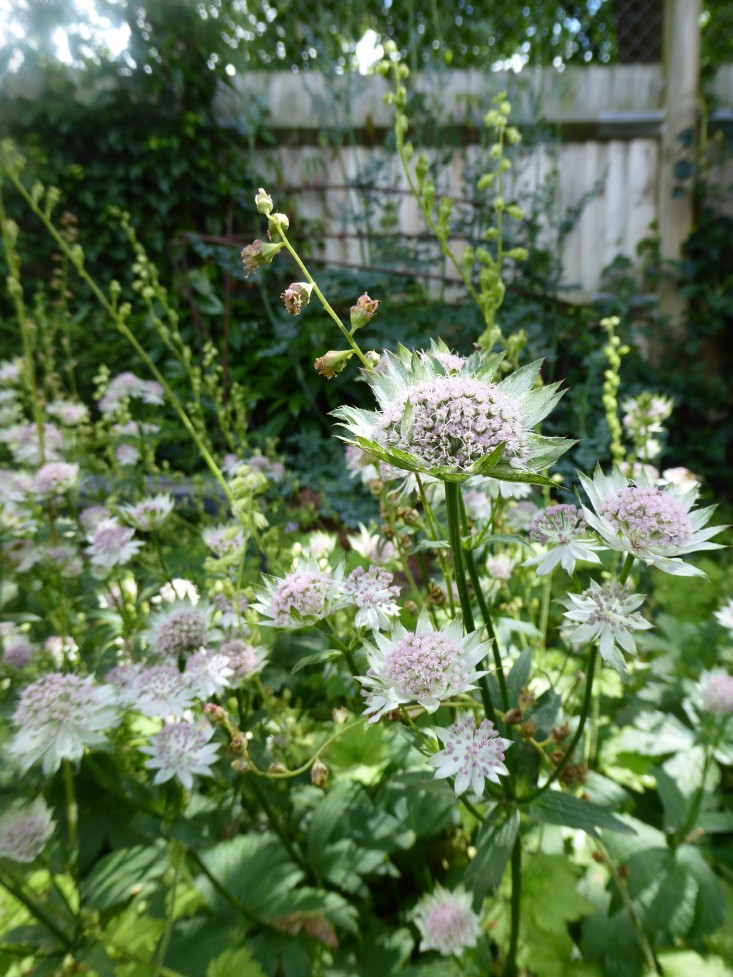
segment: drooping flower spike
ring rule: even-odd
[[[333,412],[349,433],[340,437],[399,469],[430,475],[445,481],[464,481],[473,475],[485,475],[509,481],[549,484],[543,473],[574,442],[535,434],[532,428],[551,411],[561,395],[557,384],[535,387],[541,364],[538,360],[495,382],[504,354],[488,356],[476,353],[467,359],[457,373],[454,362],[445,367],[443,350],[410,352],[401,347],[396,354],[385,353],[379,369],[367,376],[380,408],[374,412],[344,405]]]
[[[611,549],[633,555],[649,565],[671,574],[686,576],[707,576],[703,571],[683,561],[680,557],[696,551],[717,549],[722,546],[709,540],[727,527],[706,525],[714,512],[715,506],[693,509],[697,494],[696,488],[682,493],[670,484],[657,485],[643,472],[631,483],[616,466],[607,476],[597,467],[592,480],[579,472],[579,477],[595,511],[582,507],[585,519]]]

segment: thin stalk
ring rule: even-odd
[[[195,443],[203,460],[222,489],[230,504],[235,501],[232,493],[221,471],[179,400],[164,376],[127,325],[117,308],[102,291],[86,269],[81,258],[73,252],[50,220],[33,200],[23,184],[11,171],[8,175],[17,190],[54,239],[64,255],[68,257],[79,275],[114,322],[120,332],[127,340],[161,386],[180,419],[184,427]]]
[[[167,910],[164,928],[155,958],[155,962],[150,977],[161,977],[165,956],[171,939],[174,922],[176,898],[181,869],[185,858],[185,849],[181,844],[176,844],[172,853],[171,861],[175,870],[168,897],[169,903]]]
[[[546,791],[559,776],[571,757],[582,736],[592,701],[593,682],[598,653],[597,647],[593,645],[591,649],[588,667],[586,675],[586,688],[580,716],[575,733],[567,749],[545,783],[524,797],[519,799],[522,804],[529,803]]]
[[[0,884],[18,901],[23,904],[34,917],[52,934],[56,937],[65,948],[70,949],[72,945],[72,941],[64,932],[50,917],[41,906],[25,893],[20,886],[4,877],[0,877]]]
[[[470,633],[476,630],[472,608],[466,580],[460,531],[460,488],[458,484],[453,482],[445,482],[445,491],[447,510],[449,540],[453,557],[455,582],[458,592],[466,632]]]
[[[369,373],[373,373],[373,369],[367,360],[348,329],[344,325],[340,318],[327,300],[298,254],[290,243],[281,224],[277,221],[272,221],[284,245],[312,287],[323,308],[335,323],[359,360]]]
[[[75,795],[73,770],[69,759],[63,759],[62,764],[66,811],[67,828],[71,862],[76,863],[78,848],[78,839],[77,835],[78,819],[78,808]]]
[[[518,947],[521,913],[520,915],[521,892],[521,839],[519,834],[515,841],[511,857],[511,896],[510,911],[511,915],[510,932],[510,941],[502,977],[516,977],[517,971],[516,956]]]
[[[618,578],[618,582],[622,585],[626,583],[634,562],[634,557],[632,553],[627,553]]]
[[[317,623],[315,627],[329,638],[343,654],[347,662],[350,671],[353,677],[359,676],[360,672],[357,666],[352,652],[350,648],[333,633],[333,631],[327,628],[321,623]]]
[[[186,856],[192,860],[196,866],[207,878],[220,896],[239,914],[251,924],[258,924],[260,921],[240,902],[227,889],[213,874],[195,850],[191,848],[186,848]]]

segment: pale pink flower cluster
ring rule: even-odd
[[[194,775],[211,776],[212,768],[218,757],[218,746],[210,741],[214,734],[214,729],[208,724],[201,724],[185,721],[166,724],[142,749],[149,757],[144,766],[157,771],[152,783],[159,784],[177,777],[186,789],[192,789]]]
[[[195,606],[187,601],[178,601],[171,607],[158,611],[151,619],[147,630],[144,635],[153,654],[166,658],[175,660],[181,655],[194,652],[208,644],[211,634],[209,609],[200,605]]]
[[[79,465],[59,461],[47,463],[36,471],[33,481],[33,491],[35,496],[41,500],[51,499],[56,496],[65,494],[76,486],[79,476]]]
[[[589,535],[585,518],[580,508],[570,504],[554,504],[536,513],[530,528],[530,540],[544,546],[549,546],[549,550],[525,561],[524,566],[537,566],[537,575],[547,574],[559,564],[570,576],[574,573],[576,561],[581,561],[599,564],[600,560],[596,551],[602,548]]]
[[[30,804],[15,807],[5,812],[0,818],[0,857],[20,863],[31,863],[43,850],[54,831],[55,827],[51,812],[41,796]]]
[[[393,575],[383,568],[372,565],[366,570],[359,566],[349,575],[343,586],[343,592],[359,607],[355,619],[356,628],[364,627],[376,630],[390,628],[390,620],[399,614],[399,607],[394,600],[400,593],[399,587],[393,584]]]
[[[185,711],[193,705],[194,691],[187,680],[173,664],[159,663],[150,665],[134,664],[118,666],[108,674],[106,680],[115,687],[120,705],[133,708],[147,716],[161,718],[182,716]]]
[[[71,673],[54,672],[43,676],[23,689],[13,719],[18,731],[7,748],[8,756],[17,761],[23,773],[40,760],[46,775],[55,772],[65,758],[75,762],[81,759],[85,748],[102,746],[105,741],[103,732],[117,721],[117,705],[115,691],[107,686],[95,686],[91,678],[83,679]]]
[[[433,892],[423,897],[417,904],[413,912],[413,918],[421,935],[420,950],[424,952],[434,950],[444,956],[459,955],[465,950],[476,946],[482,934],[479,917],[472,910],[472,896],[460,886],[452,892],[439,885],[435,885]]]
[[[205,648],[201,648],[190,656],[185,665],[185,678],[195,695],[202,700],[219,694],[231,686],[231,679],[233,675],[233,670],[230,664],[228,655]]]
[[[88,537],[89,545],[85,550],[90,557],[93,572],[101,577],[109,574],[114,568],[124,566],[136,555],[143,546],[142,542],[134,539],[134,529],[122,526],[115,518],[107,518],[99,522]]]
[[[138,399],[147,404],[163,405],[163,390],[159,383],[153,380],[145,381],[130,372],[123,372],[115,377],[109,384],[105,393],[98,401],[98,408],[104,416],[112,416],[124,401],[131,399]]]
[[[316,623],[347,603],[341,592],[341,567],[333,572],[322,570],[313,558],[309,557],[299,568],[282,578],[266,578],[265,587],[257,592],[258,602],[252,606],[262,616],[270,619],[261,623],[280,628],[297,629]]]
[[[120,508],[121,515],[125,521],[141,532],[153,532],[159,530],[166,523],[174,508],[174,500],[169,494],[163,493],[146,498],[135,504],[122,506]]]
[[[512,741],[501,737],[491,721],[484,718],[477,728],[472,713],[461,715],[449,728],[435,727],[432,732],[446,745],[429,759],[436,769],[435,778],[440,779],[455,777],[455,795],[460,795],[470,788],[476,796],[483,796],[486,780],[499,784],[499,775],[508,775],[509,771],[504,763],[505,751],[512,745]]]
[[[58,399],[48,404],[47,413],[60,423],[67,427],[75,427],[89,420],[89,410],[85,404],[78,402]]]
[[[261,671],[266,663],[266,653],[264,649],[256,647],[239,639],[232,639],[221,644],[218,650],[220,654],[226,657],[228,665],[231,670],[231,684],[237,686]]]
[[[701,676],[699,684],[699,695],[702,708],[712,713],[720,715],[729,715],[733,713],[733,677],[722,670],[714,670],[705,673]]]

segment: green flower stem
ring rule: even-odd
[[[359,360],[370,374],[374,371],[348,329],[344,325],[342,321],[325,297],[298,254],[290,243],[280,222],[273,219],[272,223],[286,248],[304,275],[306,279],[313,287],[313,291],[321,303],[325,311],[335,323]]]
[[[327,636],[330,641],[343,653],[348,665],[350,671],[353,677],[357,677],[361,674],[357,666],[351,649],[334,634],[332,630],[328,628],[322,622],[315,625],[316,629],[320,631]]]
[[[119,332],[125,337],[163,389],[184,427],[195,443],[203,460],[222,489],[229,503],[233,504],[235,500],[223,474],[172,388],[138,340],[127,325],[122,315],[102,291],[86,269],[81,258],[74,253],[48,217],[33,200],[25,187],[14,173],[8,171],[8,175],[17,190],[31,209],[41,221],[64,255],[71,261],[80,277],[87,285],[118,328]]]
[[[491,641],[492,653],[496,669],[496,675],[500,690],[504,712],[508,711],[510,706],[507,687],[502,664],[500,651],[492,617],[481,587],[479,575],[474,556],[472,551],[466,550],[465,555],[466,565],[476,594],[479,607],[488,635]]]
[[[314,872],[298,845],[291,840],[286,833],[279,819],[275,814],[272,806],[255,778],[246,778],[242,785],[249,789],[264,812],[272,829],[278,837],[291,858],[302,868],[306,875],[313,878]]]
[[[163,969],[165,956],[169,946],[175,919],[176,899],[180,874],[185,858],[185,847],[179,843],[172,843],[169,857],[174,873],[168,896],[168,904],[163,932],[158,947],[153,968],[151,972],[151,977],[160,977]]]
[[[44,420],[42,399],[39,394],[35,370],[33,350],[33,341],[23,298],[23,291],[20,279],[21,275],[20,262],[9,231],[8,221],[5,214],[2,196],[0,191],[0,226],[8,271],[7,286],[14,303],[22,337],[25,369],[30,386],[31,408],[39,442],[39,451],[41,465],[45,461],[44,440]]]
[[[331,744],[343,735],[355,728],[364,724],[368,721],[368,717],[364,716],[340,728],[320,745],[312,756],[298,768],[290,770],[271,772],[260,769],[253,764],[251,758],[247,759],[251,770],[255,774],[268,779],[289,779],[300,775],[308,770]]]
[[[516,957],[518,946],[520,923],[521,881],[521,860],[522,856],[521,843],[521,837],[519,834],[514,843],[511,858],[511,891],[510,916],[511,920],[510,927],[510,941],[502,977],[516,977],[517,973]]]
[[[172,588],[174,595],[176,594],[175,588],[173,584],[173,579],[168,568],[162,549],[159,537],[157,531],[151,533],[153,545],[165,580]]]
[[[239,901],[235,898],[210,870],[202,859],[194,849],[186,847],[186,855],[206,877],[221,897],[240,915],[248,922],[256,925],[261,922]]]
[[[78,838],[77,834],[78,822],[78,808],[76,800],[74,785],[74,775],[71,763],[68,759],[63,759],[62,764],[68,837],[70,857],[72,864],[76,862],[78,851]]]
[[[72,948],[72,940],[54,921],[36,901],[24,891],[22,887],[13,880],[12,881],[3,875],[0,878],[0,883],[18,902],[22,903],[31,914],[42,925],[68,950]]]
[[[519,799],[520,803],[527,804],[534,800],[548,789],[558,777],[572,756],[575,749],[582,736],[588,716],[592,702],[593,682],[598,653],[597,647],[594,645],[591,649],[586,676],[586,684],[585,693],[577,728],[569,745],[562,757],[557,764],[545,783],[524,797]]]
[[[445,482],[445,491],[448,520],[448,529],[454,567],[454,576],[458,592],[466,632],[470,633],[476,630],[473,613],[464,570],[463,551],[460,532],[460,489],[459,484],[452,482]]]
[[[431,536],[436,541],[445,539],[445,534],[441,529],[435,517],[426,495],[423,483],[418,473],[415,473],[415,479]],[[438,549],[436,555],[445,583],[449,607],[451,616],[455,616],[455,604],[452,586],[452,576],[446,560],[442,550]]]
[[[626,583],[634,562],[634,555],[631,553],[627,553],[618,578],[618,582],[622,585]]]
[[[540,637],[539,652],[543,653],[546,648],[550,606],[552,587],[552,580],[555,568],[553,567],[545,576],[543,589],[539,623]]]

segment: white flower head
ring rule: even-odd
[[[642,473],[635,483],[630,483],[617,467],[607,476],[597,467],[592,481],[581,473],[579,477],[595,511],[582,507],[585,519],[611,549],[631,554],[651,566],[672,574],[686,576],[705,576],[704,572],[679,558],[695,551],[717,549],[721,545],[708,541],[727,527],[723,526],[705,527],[716,507],[693,509],[696,496],[695,489],[682,494],[669,485],[660,487]]]
[[[383,565],[389,564],[395,559],[397,554],[394,545],[383,537],[371,532],[364,524],[360,522],[358,534],[347,535],[347,539],[352,549],[363,558],[374,564]]]
[[[644,619],[638,610],[644,600],[644,595],[631,593],[622,585],[615,581],[601,585],[591,580],[590,587],[579,594],[569,594],[560,600],[567,608],[563,616],[574,625],[567,633],[567,638],[571,643],[582,645],[597,642],[603,660],[614,668],[623,679],[625,672],[625,663],[621,650],[633,655],[637,654],[633,631],[650,629],[653,625]]]
[[[185,668],[185,676],[190,687],[198,698],[203,700],[220,693],[231,686],[231,680],[233,672],[228,655],[203,648],[196,652],[187,660]]]
[[[165,725],[142,750],[150,758],[144,763],[147,768],[157,770],[152,783],[159,784],[177,777],[186,789],[192,789],[194,775],[211,776],[212,767],[218,758],[218,745],[210,742],[214,734],[214,728],[206,723],[199,724],[193,722],[184,721]]]
[[[263,625],[289,629],[297,629],[312,625],[324,619],[347,603],[341,592],[341,566],[332,572],[322,570],[313,558],[309,557],[304,563],[283,578],[264,577],[265,586],[256,592],[258,602],[252,606],[262,617],[271,619],[260,621]]]
[[[107,518],[99,522],[88,537],[90,545],[85,549],[91,559],[93,571],[101,576],[106,576],[116,567],[123,566],[131,560],[143,546],[142,542],[134,539],[134,529],[122,526],[115,518]]]
[[[503,554],[496,554],[487,558],[486,565],[487,571],[491,577],[497,580],[510,580],[515,564],[511,558]]]
[[[448,371],[432,352],[409,353],[401,347],[397,354],[385,353],[385,369],[367,376],[380,408],[372,412],[344,405],[333,412],[349,433],[342,439],[403,470],[430,474],[442,480],[464,481],[473,475],[485,475],[509,481],[549,483],[541,471],[553,463],[573,442],[543,437],[532,432],[535,425],[547,415],[561,395],[557,383],[539,388],[534,386],[541,365],[539,361],[523,367],[498,382],[493,382],[504,355],[483,356],[478,352],[465,361],[460,373]]]
[[[85,404],[78,402],[59,399],[50,403],[47,408],[47,413],[60,423],[67,427],[75,427],[89,420],[89,410]]]
[[[399,587],[393,584],[394,577],[386,569],[371,565],[367,570],[359,566],[349,575],[343,585],[343,591],[359,609],[355,617],[356,628],[368,628],[374,630],[387,630],[390,626],[390,619],[399,614],[399,606],[394,602],[399,593]]]
[[[430,713],[435,712],[442,702],[455,695],[475,688],[475,683],[486,671],[476,671],[476,665],[488,654],[489,644],[480,640],[478,631],[464,636],[462,621],[457,617],[447,622],[437,632],[433,629],[427,614],[423,612],[418,620],[415,633],[408,631],[398,622],[389,638],[377,632],[373,634],[375,645],[364,643],[369,665],[367,675],[359,678],[367,704],[365,712],[373,723],[390,711],[406,703],[416,702]]]
[[[490,720],[484,718],[477,729],[473,713],[464,713],[448,728],[435,727],[432,732],[446,745],[429,759],[436,768],[435,778],[455,777],[455,795],[460,795],[470,788],[477,797],[483,796],[486,780],[499,784],[499,775],[509,775],[504,762],[505,751],[512,745],[512,741],[501,737]]]
[[[459,955],[466,949],[476,946],[482,935],[479,917],[473,912],[471,895],[460,886],[451,892],[440,885],[435,885],[433,892],[422,897],[414,908],[412,916],[421,935],[420,950],[425,951],[435,950],[444,956]]]
[[[717,611],[713,614],[720,625],[724,628],[733,633],[733,599],[731,599]]]
[[[125,505],[120,507],[120,512],[124,520],[136,529],[143,532],[151,532],[159,530],[166,523],[174,508],[174,500],[168,493],[162,493],[142,500],[138,503],[133,505]]]
[[[205,545],[211,549],[217,557],[222,557],[236,553],[244,546],[245,541],[242,529],[238,524],[222,525],[208,527],[202,531],[202,537]]]
[[[200,597],[199,592],[195,584],[186,578],[175,577],[170,582],[166,582],[160,589],[159,594],[155,597],[151,598],[151,603],[160,603],[171,604],[177,601],[188,600],[192,605],[196,605],[199,601]]]
[[[237,686],[262,670],[266,664],[267,658],[266,650],[261,647],[256,647],[240,639],[235,638],[221,644],[218,650],[222,656],[226,656],[231,673],[231,685]]]
[[[104,744],[106,738],[101,734],[117,721],[117,706],[115,690],[111,687],[94,685],[91,678],[83,679],[71,673],[54,672],[47,674],[23,689],[13,718],[17,731],[7,750],[9,755],[18,762],[23,773],[40,760],[46,774],[56,772],[64,758],[76,762],[82,758],[85,747],[97,747]]]
[[[581,561],[599,564],[600,560],[596,553],[603,548],[589,536],[585,519],[580,508],[570,504],[555,504],[537,512],[532,521],[529,534],[532,541],[550,548],[546,551],[525,561],[523,566],[537,566],[537,576],[547,574],[559,564],[570,576],[574,574],[576,561]]]
[[[733,677],[720,669],[703,672],[700,678],[697,691],[700,704],[703,710],[719,715],[728,715],[733,713]]]
[[[152,654],[167,659],[177,660],[179,656],[190,654],[207,645],[215,635],[211,622],[212,608],[202,602],[195,605],[189,600],[179,600],[161,609],[151,616],[148,627],[142,634]]]
[[[682,466],[678,466],[662,470],[659,482],[676,488],[680,493],[684,494],[692,490],[699,490],[700,486],[700,479],[688,469]]]
[[[35,472],[33,483],[33,493],[39,500],[47,500],[71,491],[77,484],[79,476],[79,465],[56,461],[45,464]]]
[[[14,807],[4,813],[0,818],[0,858],[22,863],[31,863],[39,855],[54,832],[55,824],[52,818],[52,813],[41,796],[31,803]]]
[[[160,663],[137,668],[125,690],[125,697],[133,708],[147,716],[160,718],[181,717],[193,704],[194,692],[187,680],[174,665],[167,663]]]

